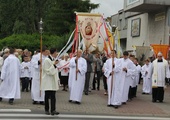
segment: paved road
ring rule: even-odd
[[[169,120],[169,118],[165,117],[143,117],[135,116],[137,117],[131,116],[119,116],[103,115],[85,115],[81,114],[77,115],[78,114],[60,114],[56,116],[46,115],[37,112],[36,114],[34,111],[34,113],[29,109],[5,109],[7,110],[0,109],[1,111],[0,116],[0,120],[11,120],[16,119],[21,120],[25,119],[23,120],[45,120],[49,119],[49,120],[51,119],[64,120],[62,119],[67,120],[72,120],[70,119],[79,120],[104,120],[102,119],[107,120]]]
[[[132,117],[140,117],[138,118],[145,117],[166,117],[164,118],[170,117],[170,86],[168,86],[165,92],[165,98],[164,103],[152,103],[151,100],[151,95],[142,95],[141,93],[142,85],[139,85],[138,90],[137,98],[134,98],[130,103],[129,101],[126,105],[122,105],[119,109],[115,109],[111,107],[107,107],[107,96],[103,95],[104,91],[102,88],[102,84],[101,86],[101,90],[99,91],[93,91],[87,96],[83,95],[83,97],[81,105],[78,105],[73,103],[69,103],[68,100],[69,96],[69,92],[67,92],[60,90],[57,93],[57,109],[60,113],[59,117],[67,119],[66,115],[94,115],[101,116],[99,115],[106,116],[116,116],[120,116],[125,117],[127,120],[129,116]],[[22,99],[18,100],[15,100],[14,105],[9,105],[7,100],[3,100],[0,104],[0,119],[2,118],[2,114],[8,116],[7,114],[11,114],[9,112],[5,112],[5,110],[13,109],[14,110],[19,109],[17,110],[25,109],[29,110],[32,112],[28,114],[34,114],[44,116],[39,118],[43,118],[45,116],[44,113],[44,106],[42,105],[33,105],[32,103],[31,96],[30,92],[22,92]]]

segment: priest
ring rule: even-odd
[[[164,98],[164,93],[165,81],[165,77],[167,77],[168,73],[168,63],[163,57],[163,55],[160,51],[157,55],[157,60],[156,58],[153,62],[152,71],[153,69],[152,78],[152,102],[157,102],[157,100],[161,103],[163,102]]]

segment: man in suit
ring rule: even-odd
[[[86,74],[85,85],[84,89],[85,95],[88,95],[89,89],[89,85],[90,75],[92,71],[92,67],[91,64],[93,61],[93,55],[91,54],[90,53],[88,49],[86,49],[83,54],[82,57],[86,60],[87,66],[87,70]]]

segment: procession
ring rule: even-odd
[[[86,50],[87,51],[78,50],[77,55],[74,57],[70,58],[68,53],[65,53],[61,58],[56,60],[57,54],[57,50],[54,48],[49,49],[43,46],[42,61],[40,61],[40,53],[38,49],[33,56],[31,52],[26,49],[22,52],[19,48],[17,52],[12,48],[6,48],[2,57],[1,70],[0,101],[7,99],[10,105],[16,104],[14,100],[21,99],[21,92],[30,92],[31,94],[32,104],[38,104],[45,105],[45,114],[50,115],[59,114],[59,112],[56,112],[56,99],[55,95],[59,89],[59,86],[62,91],[69,92],[68,102],[77,104],[81,106],[82,96],[85,95],[91,94],[91,91],[96,90],[100,91],[101,87],[104,87],[105,91],[103,94],[108,97],[106,103],[106,107],[113,107],[116,109],[126,104],[130,101],[132,102],[137,96],[137,87],[140,81],[143,85],[142,89],[141,94],[145,94],[152,95],[152,99],[149,101],[162,103],[164,99],[164,88],[166,84],[169,84],[169,81],[165,81],[165,78],[169,80],[170,77],[169,64],[163,57],[163,55],[160,51],[157,55],[157,58],[151,62],[150,59],[146,59],[143,66],[138,65],[138,59],[133,55],[129,55],[128,51],[124,51],[122,58],[117,58],[117,53],[115,50],[111,51],[110,55],[95,53],[97,54],[92,54]],[[40,81],[40,64],[42,64],[42,81]],[[103,82],[104,86],[100,86],[100,82]],[[50,104],[51,106],[49,108],[49,99],[51,100]],[[78,66],[76,65],[78,62]]]
[[[155,23],[166,19],[160,14],[148,16],[152,13],[145,14],[145,13],[126,14],[126,10],[122,9],[116,14],[109,18],[104,18],[103,14],[90,12],[91,10],[97,8],[100,4],[91,4],[88,2],[91,6],[84,12],[72,11],[73,15],[63,16],[64,11],[56,15],[61,17],[61,20],[55,24],[51,24],[51,19],[54,19],[52,13],[42,19],[38,13],[38,18],[31,20],[36,23],[33,28],[37,32],[31,32],[28,36],[29,31],[21,32],[24,24],[17,24],[17,22],[25,19],[18,17],[11,31],[15,31],[9,38],[5,39],[8,34],[4,32],[0,45],[1,49],[0,54],[0,112],[7,109],[31,109],[46,116],[59,116],[64,113],[91,114],[99,113],[102,117],[102,113],[107,116],[107,114],[126,115],[140,115],[144,114],[146,116],[151,114],[152,116],[161,115],[169,116],[170,114],[168,110],[169,106],[170,72],[170,38],[167,32],[167,26],[158,31],[155,30],[162,25]],[[124,0],[124,4],[131,5],[139,1],[127,2]],[[46,12],[59,10],[48,7],[49,11],[44,10]],[[63,20],[62,18],[71,19],[73,23]],[[52,3],[45,2],[45,6],[49,3],[52,7]],[[143,22],[147,17],[149,22]],[[61,5],[67,6],[67,2]],[[150,24],[152,20],[154,20],[154,24]],[[169,37],[169,45],[166,39]],[[164,29],[164,33],[159,32]],[[7,42],[9,39],[13,43]],[[56,7],[58,0],[54,6]],[[155,15],[155,19],[151,18]],[[126,8],[131,10],[133,8]],[[165,23],[169,24],[166,20]]]

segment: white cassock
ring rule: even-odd
[[[10,98],[19,99],[21,98],[20,91],[20,62],[19,60],[15,55],[11,54],[5,59],[2,69],[1,74],[1,78],[3,81],[0,85],[0,97],[10,99]]]
[[[32,80],[31,93],[32,99],[35,101],[44,101],[44,91],[41,90],[41,95],[40,92],[40,65],[38,65],[38,61],[40,60],[40,53],[37,54],[33,56],[31,61],[32,67],[32,72],[31,70],[32,74]],[[42,65],[43,63],[43,62],[46,57],[47,56],[42,55]]]
[[[70,65],[69,78],[69,84],[70,96],[70,100],[75,101],[81,102],[83,92],[84,88],[85,80],[85,74],[87,70],[87,66],[86,61],[84,58],[80,57],[78,60],[78,70],[81,71],[77,73],[77,81],[76,78],[76,67],[75,58],[77,57],[73,57],[70,61]]]
[[[119,78],[121,81],[120,87],[121,91],[120,89],[121,93],[120,93],[122,96],[122,102],[127,102],[128,98],[129,88],[133,81],[132,77],[133,78],[135,74],[135,69],[136,71],[134,63],[128,58],[126,59],[122,58],[120,59],[121,65],[121,77]],[[123,71],[123,68],[127,68],[127,72]]]
[[[132,64],[132,67],[131,65],[129,69],[131,73],[130,76],[132,77],[129,77],[130,82],[130,86],[133,88],[136,87],[137,82],[136,84],[137,81],[136,80],[137,69],[135,64]]]
[[[136,81],[136,85],[137,87],[139,82],[141,70],[142,69],[140,65],[137,65],[136,68],[136,75],[135,73],[136,78],[135,76]]]
[[[141,70],[143,81],[143,89],[142,89],[144,94],[145,93],[151,94],[152,90],[152,78],[151,80],[152,72],[152,63],[147,64],[149,65],[144,64],[146,65],[142,66],[142,70]]]
[[[121,105],[121,97],[122,97],[120,93],[121,76],[120,72],[121,70],[121,66],[120,61],[116,58],[114,58],[114,63],[115,65],[113,69],[112,64],[112,58],[111,58],[107,60],[105,64],[105,68],[104,72],[105,70],[104,74],[107,78],[108,94],[108,105]],[[114,72],[113,76],[109,74],[113,71],[114,71]]]

